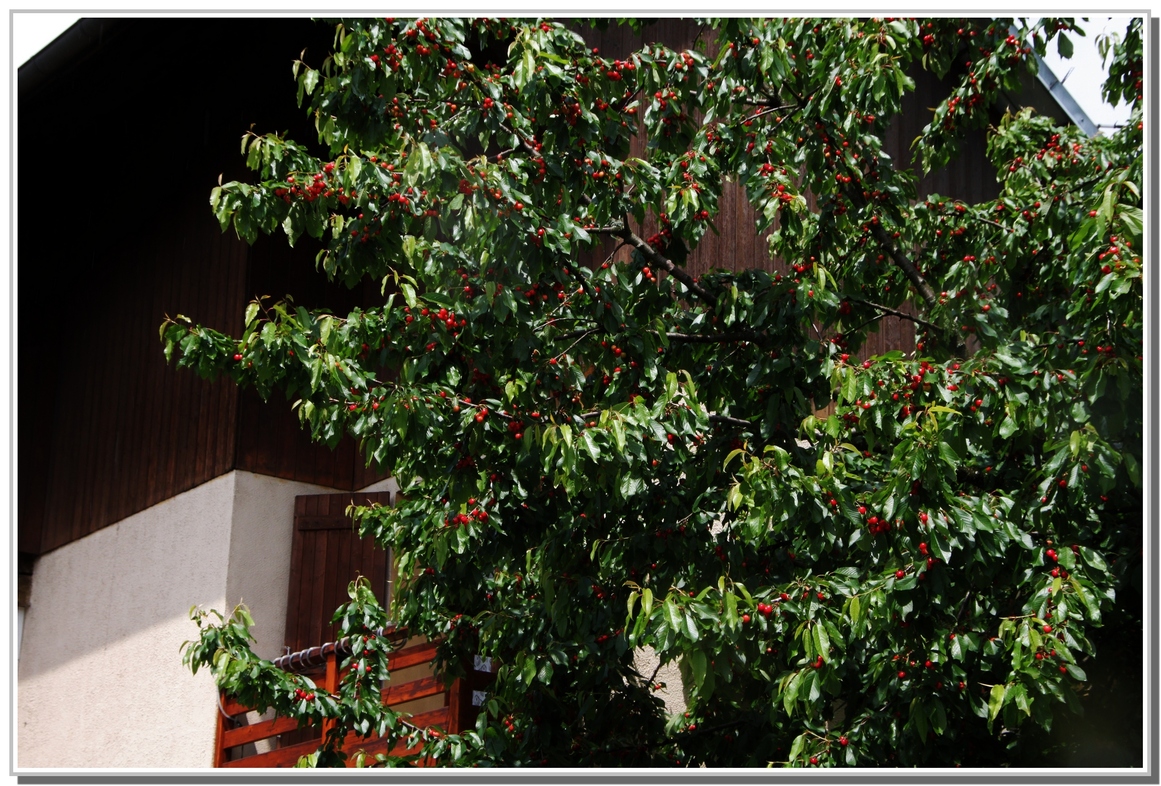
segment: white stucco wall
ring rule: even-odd
[[[231,609],[240,602],[245,603],[256,623],[252,631],[256,641],[253,650],[262,658],[273,659],[284,654],[285,624],[293,530],[294,501],[295,495],[336,493],[334,489],[239,471],[235,473],[233,520],[230,541],[226,594]]]
[[[45,555],[36,564],[21,636],[17,691],[17,767],[23,770],[43,768],[199,768],[212,766],[217,693],[207,671],[193,677],[181,663],[179,647],[197,633],[187,614],[193,604],[227,613],[242,600],[254,616],[255,651],[266,659],[282,655],[295,495],[333,493],[334,489],[237,471],[222,476]],[[370,490],[396,490],[393,479],[376,484]]]
[[[203,672],[194,677],[182,666],[178,648],[197,631],[187,617],[190,605],[224,608],[235,479],[230,473],[40,557],[35,568],[18,661],[16,767],[203,767],[211,763],[217,694],[209,674]]]
[[[646,677],[656,674],[654,682],[665,686],[655,692],[664,702],[667,713],[671,715],[685,712],[687,707],[682,680],[678,664],[672,661],[659,668],[660,658],[652,646],[635,649],[634,658],[634,666],[639,673]]]

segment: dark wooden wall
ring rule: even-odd
[[[383,477],[366,467],[349,438],[333,451],[311,443],[283,398],[264,403],[227,383],[208,383],[164,363],[157,332],[164,315],[181,313],[218,330],[240,333],[245,302],[258,295],[293,295],[297,303],[344,313],[353,306],[375,303],[376,286],[353,292],[329,283],[314,268],[314,249],[307,243],[291,251],[282,238],[262,239],[252,248],[220,231],[208,207],[208,194],[221,173],[226,180],[248,177],[237,149],[244,130],[285,131],[303,143],[316,138],[296,99],[289,66],[306,46],[308,60],[318,66],[333,31],[304,19],[141,19],[110,22],[90,45],[79,48],[35,85],[18,93],[18,278],[18,549],[32,556],[61,546],[235,468],[346,490],[360,489]],[[776,269],[742,189],[727,183],[716,227],[691,255],[688,266],[696,274],[711,267]],[[982,136],[967,140],[962,160],[924,180],[921,188],[967,199],[986,199],[996,188],[982,157]],[[688,48],[698,33],[691,20],[658,20],[639,35],[622,26],[583,33],[607,55],[623,56],[650,40]],[[941,96],[938,81],[917,73],[918,90],[889,136],[890,153],[899,161],[909,161],[909,145]],[[886,319],[868,353],[912,344],[910,323]]]
[[[220,174],[227,180],[247,177],[239,151],[240,135],[254,123],[258,131],[287,131],[302,141],[314,140],[313,129],[296,104],[290,65],[305,46],[317,65],[333,33],[305,19],[143,19],[106,21],[88,44],[58,54],[53,72],[18,94],[18,277],[18,551],[30,555],[45,553],[236,468],[343,489],[361,488],[382,477],[366,470],[349,439],[332,452],[309,441],[284,401],[261,402],[227,382],[208,382],[165,363],[157,330],[166,315],[183,314],[216,330],[240,333],[245,305],[255,294],[292,295],[309,305],[345,310],[363,297],[330,285],[314,269],[314,247],[288,251],[282,238],[262,239],[252,248],[218,228],[207,199]]]

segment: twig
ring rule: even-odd
[[[754,429],[754,424],[747,420],[711,413],[708,418],[712,422],[738,426],[743,428]]]
[[[933,323],[916,316],[888,307],[868,301],[856,298],[849,298],[854,302],[871,307],[887,314],[900,318],[909,320],[934,330],[940,330],[939,326]]]
[[[790,104],[778,106],[770,106],[764,102],[756,105],[763,105],[767,107],[748,117],[743,120],[742,124],[750,122],[768,114],[783,110],[799,108],[796,104]],[[780,117],[777,122],[781,124],[782,120]]]
[[[737,331],[739,332],[705,335],[676,333],[668,332],[664,334],[668,340],[689,343],[724,343],[740,341],[748,341],[756,343],[762,343],[771,339],[768,335],[752,331]],[[656,331],[648,331],[653,333]]]

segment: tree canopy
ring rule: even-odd
[[[253,243],[260,233],[321,239],[320,268],[343,282],[382,281],[383,305],[339,315],[261,299],[250,304],[241,336],[228,336],[175,317],[161,327],[166,355],[202,374],[289,396],[309,433],[332,444],[347,434],[401,485],[396,506],[357,510],[357,522],[396,558],[400,580],[389,610],[360,582],[337,617],[356,643],[338,695],[311,692],[250,651],[244,610],[214,625],[203,613],[185,661],[212,669],[222,687],[289,717],[336,719],[336,731],[409,735],[444,764],[517,766],[989,765],[1018,762],[1061,714],[1076,710],[1107,631],[1140,632],[1142,395],[1141,20],[1109,48],[1108,96],[1132,104],[1132,122],[1112,135],[1091,137],[1031,111],[995,113],[1050,44],[1068,52],[1073,19],[709,19],[689,51],[650,42],[648,23],[632,23],[647,45],[621,58],[603,56],[571,28],[549,20],[428,18],[335,20],[335,48],[321,64],[295,63],[299,97],[317,124],[320,145],[249,132],[242,143],[255,182],[221,184],[209,199],[222,227]],[[390,619],[440,642],[440,663],[452,677],[477,653],[501,664],[475,726],[453,736],[414,729],[379,702],[375,686],[390,673],[385,643],[365,635]],[[912,148],[924,173],[957,157],[965,132],[983,130],[999,196],[976,204],[915,190],[919,173],[884,152],[886,132],[924,68],[949,90]],[[715,260],[712,271],[694,276],[684,266],[736,183],[745,189],[769,255]],[[680,666],[688,711],[669,717],[636,653],[645,646]],[[862,354],[865,337],[886,319],[915,322],[916,344],[875,356]],[[311,764],[335,763],[339,754],[326,744]]]

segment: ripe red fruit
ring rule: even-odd
[[[749,614],[743,614],[741,619],[744,624],[748,624],[751,620],[751,618]]]
[[[1042,629],[1044,633],[1051,633],[1052,631],[1052,626],[1047,624],[1045,624]]]
[[[240,354],[235,354],[233,357],[234,361],[241,361],[242,359],[242,355]]]
[[[907,675],[905,671],[899,671],[897,675],[899,679],[905,679]]]
[[[849,743],[849,739],[845,736],[840,736],[839,740],[839,744],[845,748]]]
[[[810,763],[813,765],[817,765],[819,761],[817,757],[812,756],[810,759]]]
[[[895,577],[898,579],[903,579],[905,575],[905,572],[901,569],[900,569],[895,572]]]

